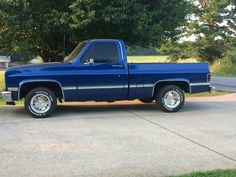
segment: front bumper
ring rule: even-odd
[[[10,91],[2,91],[1,94],[2,98],[4,99],[6,103],[12,103],[13,101],[12,96],[12,92]]]

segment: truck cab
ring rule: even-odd
[[[108,101],[123,100],[127,99],[128,89],[128,70],[126,54],[123,54],[125,50],[121,47],[124,46],[123,42],[116,40],[92,40],[81,42],[83,43],[76,47],[80,49],[80,45],[84,45],[82,50],[78,56],[72,52],[72,56],[70,55],[66,61],[67,62],[74,63],[75,68],[73,76],[75,79],[77,89],[77,97],[75,101],[87,101],[88,99],[96,101]]]

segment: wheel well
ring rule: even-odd
[[[188,82],[184,81],[167,81],[163,82],[159,82],[155,85],[154,89],[154,93],[153,96],[155,96],[158,91],[162,88],[168,85],[175,85],[181,88],[185,93],[189,93],[190,91],[190,87]]]
[[[61,86],[58,83],[54,82],[28,82],[30,83],[26,83],[22,85],[21,86],[19,92],[20,92],[19,95],[19,99],[21,99],[25,97],[26,97],[26,96],[29,92],[29,91],[38,87],[44,87],[50,89],[53,93],[54,91],[55,96],[58,98],[64,99],[63,98],[63,94]]]

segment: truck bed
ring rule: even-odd
[[[128,66],[129,70],[130,88],[130,97],[137,95],[147,94],[148,95],[152,95],[153,89],[156,83],[162,81],[173,81],[177,80],[179,81],[183,80],[189,83],[189,85],[194,84],[202,83],[203,81],[207,83],[207,75],[210,74],[208,63],[129,63]],[[204,91],[208,91],[208,85],[196,87],[191,88],[192,93],[196,93]],[[140,89],[141,87],[145,90]]]
[[[130,71],[131,74],[140,73],[144,73],[142,72],[149,73],[159,73],[157,74],[163,73],[167,74],[176,73],[197,73],[195,72],[202,73],[209,73],[209,67],[208,63],[128,63],[128,64]]]

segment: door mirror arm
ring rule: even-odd
[[[84,64],[89,64],[90,65],[94,64],[94,59],[90,58],[89,60],[86,60]]]

